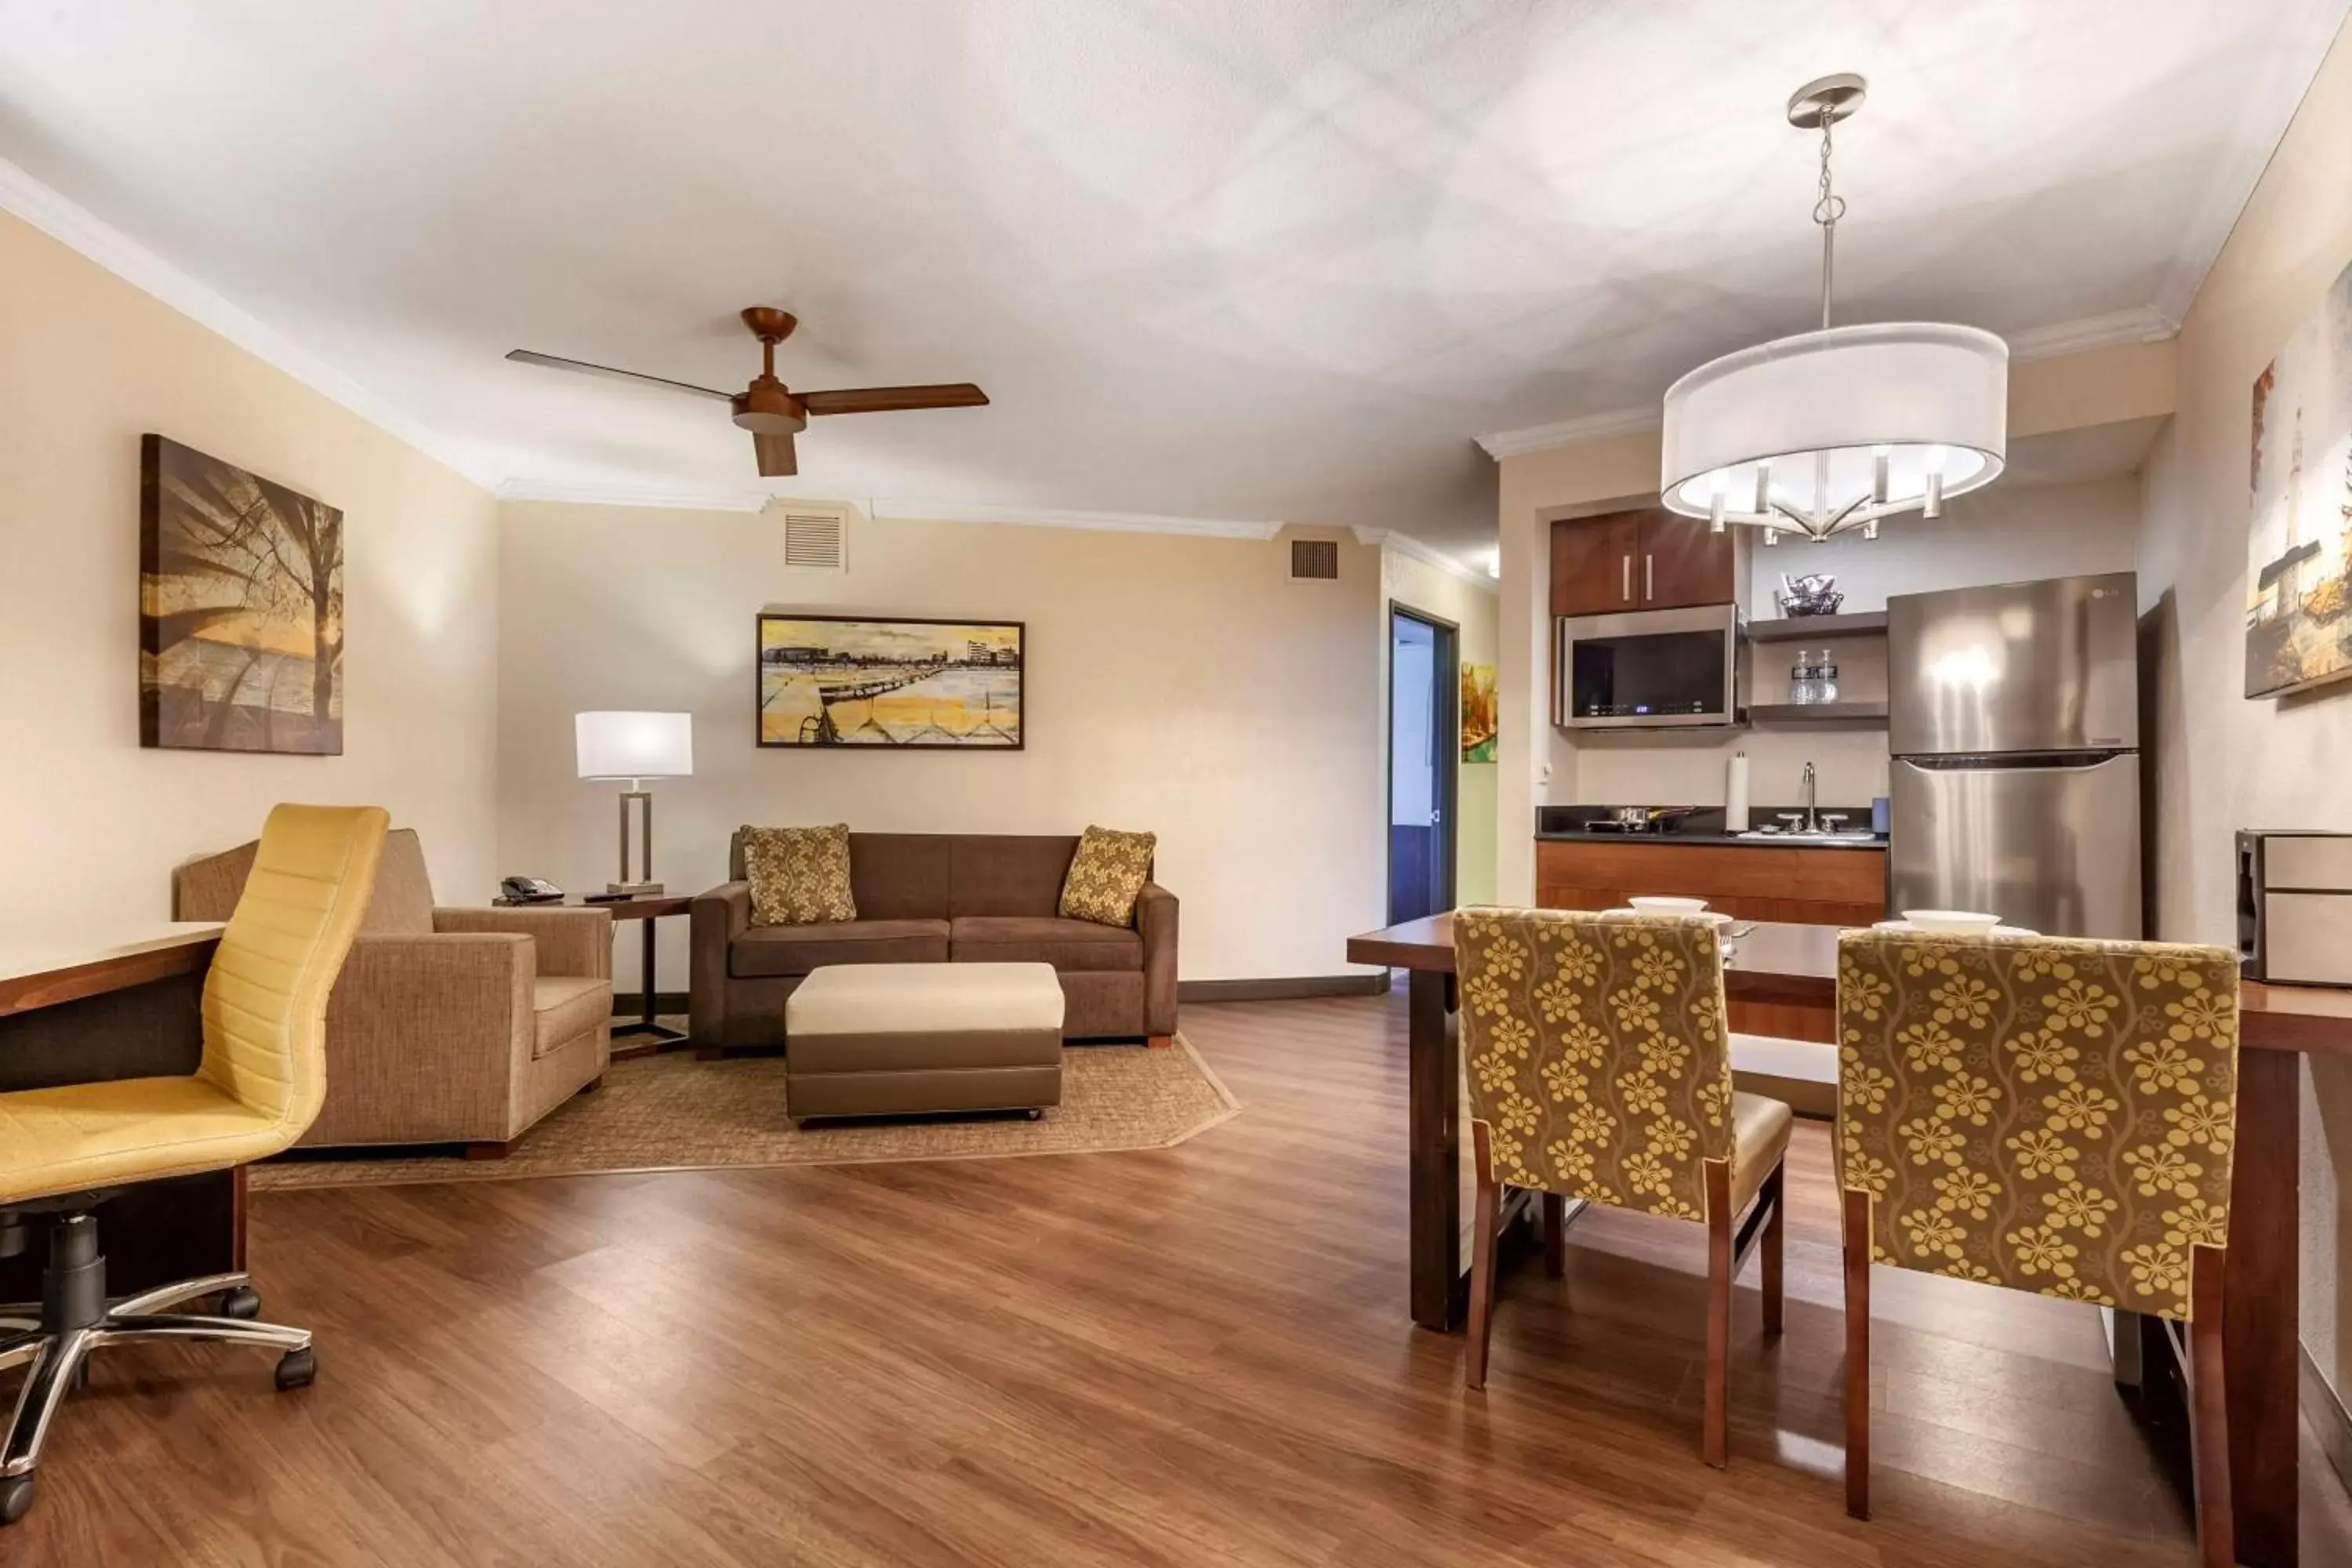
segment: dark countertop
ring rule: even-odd
[[[1882,837],[1871,842],[1826,843],[1817,839],[1780,836],[1742,837],[1726,832],[1723,807],[1697,808],[1658,829],[1633,833],[1584,830],[1580,824],[1608,816],[1610,806],[1539,806],[1536,837],[1538,841],[1649,844],[1749,847],[1774,847],[1885,850],[1886,840]],[[1845,814],[1847,826],[1866,831],[1871,809],[1829,805],[1822,810]],[[1751,808],[1750,821],[1759,825],[1775,820],[1774,812],[1795,807],[1761,805]]]

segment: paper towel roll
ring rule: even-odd
[[[1726,831],[1734,833],[1747,831],[1749,826],[1748,759],[1744,752],[1735,753],[1728,762],[1726,792]]]

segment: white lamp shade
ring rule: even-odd
[[[1827,329],[1760,344],[1704,364],[1675,382],[1664,399],[1660,496],[1665,507],[1688,516],[1707,517],[1720,496],[1735,512],[1761,511],[1755,500],[1775,499],[1817,516],[1874,496],[1881,458],[1886,464],[1885,501],[1916,501],[1938,475],[1947,499],[1997,479],[2005,463],[2008,350],[2000,337],[1974,328],[1934,323],[1886,323]],[[1826,490],[1821,486],[1815,454],[1826,456]]]
[[[682,712],[600,710],[581,712],[574,716],[578,777],[590,780],[636,779],[692,775],[693,770],[691,715]]]

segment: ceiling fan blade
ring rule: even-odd
[[[794,437],[789,433],[769,435],[754,434],[753,438],[759,475],[762,477],[790,477],[797,474]]]
[[[722,401],[730,401],[733,395],[668,379],[517,348],[503,356],[509,361],[651,384]]]
[[[811,416],[986,405],[990,399],[976,384],[965,383],[793,393]]]

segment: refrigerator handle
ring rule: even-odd
[[[2136,750],[2126,748],[2094,752],[1990,753],[1987,754],[1908,754],[1896,756],[1894,761],[1925,771],[1991,771],[2012,772],[2079,770],[2099,766],[2117,759],[2137,756]]]

